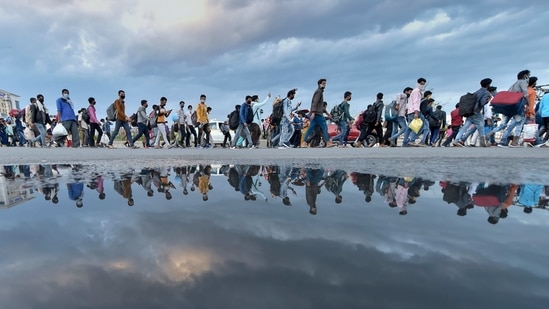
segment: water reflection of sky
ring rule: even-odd
[[[540,308],[548,302],[547,286],[549,275],[546,265],[549,255],[545,248],[549,211],[538,209],[527,215],[520,206],[509,206],[507,216],[494,225],[487,222],[488,212],[477,205],[463,217],[456,215],[457,206],[444,201],[438,180],[426,191],[420,190],[415,204],[407,205],[407,215],[399,215],[400,207],[390,208],[377,191],[368,204],[350,177],[343,183],[342,203],[335,204],[335,195],[322,187],[316,201],[317,215],[310,215],[304,186],[293,186],[297,194],[290,193],[291,206],[285,206],[280,197],[273,198],[269,192],[269,183],[263,177],[260,188],[268,198],[245,201],[244,195],[231,186],[224,175],[209,177],[212,187],[205,202],[197,189],[185,195],[172,167],[168,179],[174,184],[170,201],[153,184],[154,194],[150,198],[139,183],[131,184],[134,206],[129,207],[125,198],[115,190],[114,180],[128,173],[103,173],[105,200],[98,199],[99,192],[87,186],[93,172],[87,170],[76,173],[84,182],[83,208],[78,208],[69,197],[67,183],[75,178],[70,168],[61,171],[57,204],[45,200],[33,179],[35,197],[8,209],[0,210],[1,278],[6,284],[0,291],[2,308],[128,308],[156,308],[181,306],[201,308],[302,308],[319,307],[362,308],[367,306],[392,308],[463,307]]]

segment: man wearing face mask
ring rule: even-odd
[[[141,104],[137,111],[137,119],[138,131],[137,135],[133,138],[132,144],[136,145],[135,144],[135,143],[143,134],[145,137],[145,148],[148,149],[150,144],[149,135],[147,124],[148,124],[150,120],[147,112],[146,111],[147,106],[148,108],[148,104],[147,100],[141,100]]]
[[[96,109],[95,107],[96,103],[95,98],[91,97],[87,100],[89,101],[88,112],[90,118],[89,121],[90,132],[89,137],[89,146],[91,147],[95,147],[96,145],[100,145],[100,142],[103,132],[101,128],[100,122],[97,117],[96,114]],[[94,141],[95,137],[95,133],[96,129],[98,133],[96,142]]]
[[[115,128],[109,142],[108,148],[114,149],[113,142],[117,135],[121,127],[123,127],[125,131],[127,141],[130,142],[130,148],[138,148],[134,145],[131,133],[131,129],[129,125],[131,120],[125,113],[125,90],[119,90],[118,92],[119,98],[114,101],[114,106],[116,113],[116,117]]]
[[[240,137],[243,130],[245,134],[248,142],[249,149],[253,149],[256,148],[252,140],[250,132],[248,128],[249,124],[252,123],[253,119],[254,118],[250,119],[249,114],[253,113],[252,112],[252,106],[251,108],[252,97],[248,95],[245,98],[246,101],[241,105],[239,113],[239,123],[238,127],[235,132],[235,137],[232,141],[230,149],[236,149],[236,145],[239,135]]]
[[[66,89],[62,89],[62,96],[56,100],[57,114],[57,120],[60,121],[67,131],[71,134],[72,138],[72,148],[80,148],[80,143],[79,132],[76,114],[75,114],[74,110],[74,106],[69,96],[69,91]],[[61,144],[64,142],[58,140],[57,142]],[[60,137],[63,139],[65,137]]]
[[[200,97],[200,101],[197,105],[196,108],[197,120],[199,129],[198,130],[198,145],[207,148],[209,147],[210,135],[208,115],[207,110],[207,106],[205,103],[206,99],[206,95],[202,94]]]
[[[413,89],[410,95],[407,108],[407,120],[409,124],[415,119],[420,118],[424,122],[426,121],[423,115],[420,111],[420,107],[423,96],[424,91],[426,86],[426,78],[418,78],[416,88]],[[405,132],[402,147],[408,147],[409,136],[412,131],[413,130],[408,127]]]

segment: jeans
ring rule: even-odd
[[[505,131],[500,141],[500,143],[506,143],[507,139],[512,132],[514,128],[515,130],[513,136],[519,137],[526,119],[524,115],[515,115],[509,118],[507,128]]]
[[[97,144],[98,145],[100,145],[100,142],[103,132],[100,125],[97,123],[90,123],[89,140],[89,144],[92,148],[93,147]],[[95,140],[94,142],[95,136],[95,132],[97,129],[98,135],[95,143]]]
[[[62,124],[65,128],[71,135],[72,139],[72,147],[75,148],[79,148],[80,146],[79,128],[76,120],[67,120],[61,122]]]
[[[484,115],[480,113],[476,113],[466,118],[466,120],[464,124],[456,137],[456,141],[460,141],[463,142],[471,135],[477,130],[480,136],[484,136]],[[474,127],[470,128],[472,124]]]
[[[16,133],[18,137],[19,142],[19,146],[23,146],[23,145],[28,142],[27,141],[25,138],[23,130],[16,130]]]
[[[194,141],[194,146],[197,147],[198,140],[197,139],[197,134],[195,129],[193,125],[187,125],[186,138],[186,147],[190,147],[190,137],[192,134]]]
[[[115,124],[115,128],[110,138],[109,145],[112,145],[115,138],[118,134],[121,126],[122,127],[123,127],[125,131],[127,140],[130,144],[130,148],[134,146],[131,135],[131,130],[128,122],[126,121],[116,120]]]
[[[143,134],[145,137],[145,147],[149,147],[150,145],[149,134],[147,125],[143,123],[138,123],[138,132],[132,141],[132,144],[135,145],[135,143]]]
[[[249,146],[252,146],[253,144],[250,132],[247,126],[248,125],[242,124],[244,123],[239,123],[239,125],[235,132],[235,137],[232,141],[231,143],[231,147],[235,147],[238,140],[238,136],[239,138],[241,134],[243,130],[244,132]]]
[[[332,140],[335,141],[339,141],[339,145],[343,145],[347,143],[347,138],[350,131],[349,125],[347,121],[340,121],[339,123],[340,133],[333,137]]]
[[[315,114],[314,118],[311,120],[307,131],[304,137],[305,142],[309,142],[309,137],[314,131],[314,127],[319,126],[320,127],[325,140],[327,143],[330,139],[327,129],[326,120],[324,116],[320,114]]]
[[[282,117],[280,126],[281,126],[280,144],[284,144],[289,146],[289,141],[291,137],[293,134],[293,125],[291,124],[289,119],[285,117]]]
[[[390,139],[395,140],[401,135],[405,133],[408,128],[407,122],[405,117],[403,116],[398,116],[393,122],[393,134],[390,138]],[[400,132],[398,129],[400,125]]]
[[[436,142],[438,138],[440,131],[440,127],[430,127],[430,132],[431,136],[430,141],[430,145],[434,145]]]
[[[425,128],[425,123],[426,121],[421,112],[418,113],[418,118],[420,118],[423,122],[423,126],[420,131],[417,135],[414,131],[413,133],[412,129],[408,126],[405,132],[402,146],[406,148],[410,140],[414,140],[416,139],[418,134],[421,134],[420,132],[423,132]],[[415,112],[407,115],[407,119],[408,123],[411,123],[414,119]],[[424,135],[421,142],[425,142],[426,136],[427,136],[424,132]],[[410,134],[412,134],[411,138]]]
[[[416,135],[416,133],[412,131],[411,134],[412,134],[409,141],[414,142],[417,137],[421,134],[422,135],[421,142],[421,143],[425,144],[430,132],[429,125],[428,121],[427,120],[424,115],[420,112],[419,117],[422,121],[422,125],[423,123],[421,130]]]
[[[41,142],[41,146],[45,147],[46,145],[46,133],[47,135],[46,129],[44,124],[38,123],[34,123],[40,134],[33,139],[32,142],[36,142],[39,141]]]

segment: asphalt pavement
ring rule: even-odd
[[[100,170],[117,170],[131,168],[167,166],[179,166],[193,164],[230,164],[287,165],[317,167],[389,175],[422,177],[435,180],[450,180],[535,183],[549,183],[549,148],[511,148],[505,149],[492,147],[488,148],[469,147],[427,148],[315,148],[280,149],[259,148],[255,149],[237,149],[233,150],[226,148],[197,149],[193,148],[152,149],[130,149],[119,144],[116,149],[98,148],[50,148],[0,147],[0,163],[4,165],[41,163],[56,164],[64,163],[93,165]]]

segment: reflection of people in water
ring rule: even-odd
[[[406,178],[400,178],[397,180],[395,194],[395,199],[396,205],[399,209],[399,214],[402,215],[406,215],[407,213],[407,205],[409,200],[408,195],[409,186],[411,181],[412,180],[408,177],[404,177]]]
[[[159,176],[160,182],[160,184],[165,195],[166,200],[171,200],[172,196],[170,192],[169,193],[170,188],[176,188],[173,184],[169,179],[169,169],[167,168],[162,168],[161,167]]]
[[[503,209],[503,203],[505,200],[510,186],[502,184],[494,184],[482,183],[477,185],[473,185],[475,192],[472,197],[474,204],[485,209],[489,216],[487,220],[490,224],[497,224],[500,218],[504,218],[507,217],[507,209]]]
[[[324,185],[327,190],[335,195],[335,203],[338,204],[342,202],[342,197],[343,183],[347,180],[348,176],[346,172],[342,170],[338,169],[337,170],[328,172],[327,176],[325,179],[325,185]]]
[[[449,204],[454,204],[458,207],[457,214],[459,216],[467,216],[467,209],[472,209],[474,206],[470,192],[470,183],[462,182],[457,183],[442,181],[439,183],[442,188],[441,191],[443,194],[443,201],[445,201]]]
[[[360,191],[363,191],[365,196],[365,202],[368,203],[371,201],[373,193],[374,193],[374,181],[376,177],[377,176],[372,174],[366,173],[360,173],[354,172],[352,173],[351,174],[351,179],[352,183],[356,185]]]
[[[122,175],[120,180],[115,180],[114,183],[114,190],[118,193],[124,198],[128,200],[127,201],[128,206],[134,206],[134,202],[132,190],[131,185],[133,181],[132,175],[130,174],[126,174]]]
[[[396,195],[397,177],[388,177],[380,174],[376,182],[376,190],[383,198],[385,203],[386,203],[392,208],[397,207],[396,200]]]
[[[306,176],[305,185],[306,201],[310,208],[309,211],[310,214],[315,215],[317,214],[317,207],[316,202],[318,194],[320,194],[322,185],[323,186],[324,182],[322,182],[324,174],[324,169],[318,169],[306,168]]]
[[[72,183],[67,183],[67,186],[69,199],[73,200],[76,202],[76,206],[79,208],[83,207],[84,184],[83,182],[70,182]]]
[[[146,193],[147,192],[147,197],[151,197],[154,195],[154,191],[152,188],[154,170],[145,168],[143,168],[140,172],[135,182],[142,186]]]
[[[93,190],[96,190],[99,194],[98,196],[100,200],[104,200],[106,196],[104,190],[104,183],[103,176],[97,173],[94,173],[87,186],[89,188]]]
[[[184,167],[177,167],[174,169],[176,173],[180,180],[180,185],[183,189],[182,191],[184,195],[188,195],[187,185],[188,185],[190,175],[189,170],[190,169],[186,166],[182,166]]]
[[[198,184],[197,186],[202,196],[203,201],[207,201],[208,199],[208,191],[213,189],[213,187],[210,182],[211,168],[210,164],[205,166],[201,165],[200,164],[199,171],[194,175],[198,174],[197,180]]]

